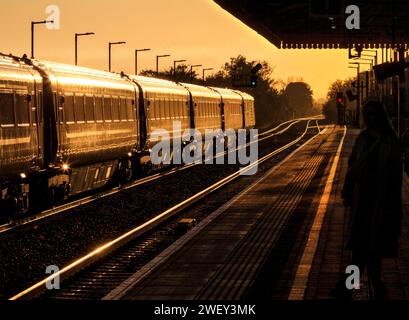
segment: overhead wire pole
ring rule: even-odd
[[[198,65],[198,64],[196,65],[191,65],[190,68],[190,81],[192,84],[193,80],[193,68],[200,67],[202,67],[202,65]]]
[[[31,58],[34,59],[34,41],[35,25],[41,24],[54,23],[54,20],[46,20],[42,21],[32,21],[31,24]]]
[[[357,62],[351,62],[348,64],[352,64],[357,66],[355,67],[349,67],[357,69],[357,81],[356,79],[357,87],[357,98],[356,113],[355,118],[356,124],[359,128],[360,126],[360,64]]]
[[[369,71],[366,71],[365,81],[365,85],[361,85],[362,91],[361,97],[362,97],[361,101],[363,106],[364,99],[363,101],[363,90],[365,87],[365,98],[367,99],[370,94],[369,89]],[[356,60],[368,61],[369,62],[364,62],[358,61],[358,63],[371,66],[371,69],[373,69],[373,63],[372,59],[368,59],[360,58]]]
[[[174,68],[173,72],[174,70],[173,75],[174,81],[175,83],[177,79],[176,74],[176,64],[179,63],[186,62],[186,60],[175,60],[174,63]]]
[[[126,44],[126,42],[122,41],[118,42],[109,42],[109,72],[111,72],[111,49],[112,45],[115,45]]]
[[[143,52],[152,50],[150,49],[136,49],[135,52],[135,75],[138,75],[138,52]]]
[[[159,73],[159,58],[169,57],[171,56],[167,54],[165,55],[157,55],[156,58],[156,74],[158,77]]]
[[[206,81],[205,80],[205,72],[208,71],[214,70],[214,68],[204,68],[203,71],[203,84],[204,86]]]
[[[75,64],[77,67],[78,63],[78,37],[83,36],[95,35],[95,33],[93,32],[89,32],[85,33],[75,33]]]

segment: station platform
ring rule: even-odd
[[[351,150],[359,130],[339,127],[328,127],[324,132],[310,140],[224,205],[218,209],[103,299],[142,300],[224,300],[259,299],[298,300],[331,299],[330,290],[334,288],[349,259],[349,253],[344,247],[348,213],[342,203],[341,192]],[[389,291],[389,299],[408,299],[409,294],[409,183],[406,175],[403,186],[404,212],[403,231],[399,259],[384,260],[383,279]],[[364,275],[361,287],[354,295],[354,299],[367,299],[371,297],[368,284]]]

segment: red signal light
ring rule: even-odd
[[[343,103],[343,99],[342,98],[338,98],[337,102],[338,100],[338,103]]]

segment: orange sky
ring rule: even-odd
[[[24,53],[30,54],[30,21],[35,20],[43,20],[47,18],[45,11],[47,6],[51,4],[58,5],[61,13],[61,30],[48,30],[43,26],[36,26],[36,58],[74,64],[74,32],[96,32],[95,36],[81,38],[79,45],[79,65],[102,69],[108,69],[108,41],[127,41],[126,45],[115,47],[113,51],[112,70],[132,73],[134,69],[134,48],[152,48],[151,52],[141,53],[139,61],[140,69],[147,68],[155,69],[156,54],[171,54],[171,57],[161,60],[161,67],[173,66],[173,60],[186,59],[188,64],[200,64],[218,69],[231,57],[242,54],[252,60],[267,60],[275,68],[273,77],[285,80],[290,77],[302,78],[312,86],[315,98],[325,97],[329,83],[338,78],[342,79],[354,75],[356,71],[347,68],[347,52],[343,50],[279,50],[265,39],[223,10],[210,0],[37,0],[2,0],[0,15],[0,52],[20,55]]]

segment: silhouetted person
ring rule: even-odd
[[[351,265],[359,266],[361,278],[366,267],[372,285],[374,289],[375,299],[387,298],[387,291],[381,279],[381,264],[383,258],[398,256],[398,241],[401,231],[402,209],[401,189],[402,183],[402,164],[400,143],[392,127],[382,103],[378,101],[370,101],[363,106],[363,116],[366,128],[358,135],[349,160],[349,165],[342,193],[345,205],[351,208],[350,223],[348,227],[348,235],[347,248],[352,251]],[[341,285],[345,287],[345,282]],[[348,291],[351,296],[352,291]]]

